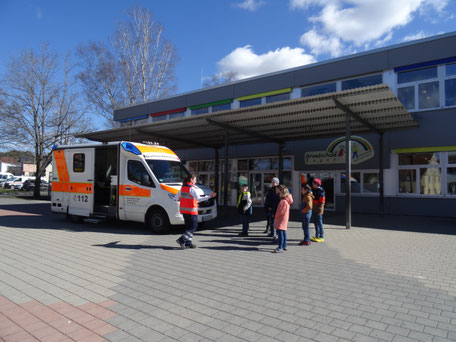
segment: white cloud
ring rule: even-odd
[[[286,69],[304,65],[316,62],[315,58],[312,55],[306,54],[304,49],[300,48],[294,48],[286,47],[258,55],[253,51],[251,46],[247,45],[247,46],[237,48],[220,60],[217,64],[220,73],[233,72],[237,74],[237,79],[241,79]]]
[[[370,48],[372,43],[375,46],[381,46],[391,39],[394,30],[411,22],[416,15],[431,16],[432,11],[442,14],[449,0],[342,0],[290,0],[290,8],[295,9],[307,10],[311,5],[317,12],[307,20],[314,24],[314,28],[301,35],[301,44],[309,47],[313,53],[320,54],[327,53],[334,57],[344,51],[359,48]]]
[[[424,31],[419,31],[418,33],[411,35],[409,35],[403,38],[403,41],[410,41],[424,38],[428,36],[428,35],[425,34]]]
[[[329,54],[333,57],[337,57],[341,55],[342,51],[342,45],[339,38],[334,36],[324,36],[319,34],[316,29],[312,29],[301,36],[300,40],[301,44],[309,47],[312,54],[317,55],[325,54]]]
[[[233,6],[246,10],[253,12],[254,11],[265,4],[263,0],[244,0],[243,2],[237,3]]]

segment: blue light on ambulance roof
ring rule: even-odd
[[[124,150],[132,153],[137,155],[141,155],[141,153],[139,149],[134,145],[131,143],[127,142],[123,142],[121,145],[124,149]]]

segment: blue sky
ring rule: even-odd
[[[42,41],[49,42],[52,49],[62,53],[73,52],[78,45],[90,41],[106,41],[115,29],[116,23],[125,19],[125,12],[129,7],[140,4],[153,12],[156,19],[164,25],[166,37],[175,45],[179,59],[176,68],[178,94],[201,88],[201,76],[206,77],[216,73],[235,71],[240,78],[244,78],[385,46],[456,30],[456,0],[255,0],[154,0],[150,1],[112,0],[57,0],[0,0],[0,76],[4,71],[10,55],[17,55],[23,48],[37,48]]]

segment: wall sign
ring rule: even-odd
[[[317,151],[307,152],[305,155],[305,164],[310,165],[336,164],[345,163],[345,137],[340,137],[330,143],[326,151]],[[352,164],[359,164],[374,157],[374,150],[371,144],[364,138],[357,136],[351,136]]]

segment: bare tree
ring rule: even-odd
[[[238,79],[238,74],[234,72],[230,71],[231,72],[225,72],[217,74],[214,74],[208,78],[204,81],[203,86],[205,88],[224,84],[232,82]]]
[[[155,21],[151,12],[147,9],[140,7],[134,7],[127,14],[127,20],[119,24],[110,44],[96,43],[92,42],[78,48],[77,53],[80,58],[81,71],[78,76],[88,100],[108,123],[108,125],[113,125],[112,116],[114,109],[127,105],[150,100],[154,100],[172,93],[177,89],[174,80],[174,67],[177,59],[174,46],[164,37],[164,27]]]
[[[63,70],[59,69],[59,56],[54,52],[50,51],[47,44],[42,44],[41,49],[37,52],[33,50],[26,50],[16,57],[11,57],[7,70],[1,82],[3,91],[0,95],[0,113],[3,123],[1,128],[0,140],[6,141],[22,150],[33,149],[35,158],[36,174],[34,196],[39,198],[41,178],[47,165],[50,161],[52,148],[55,144],[71,142],[72,133],[83,131],[90,129],[85,114],[85,109],[77,100],[77,94],[72,90],[75,82],[71,78],[71,67],[68,56],[65,60]]]

